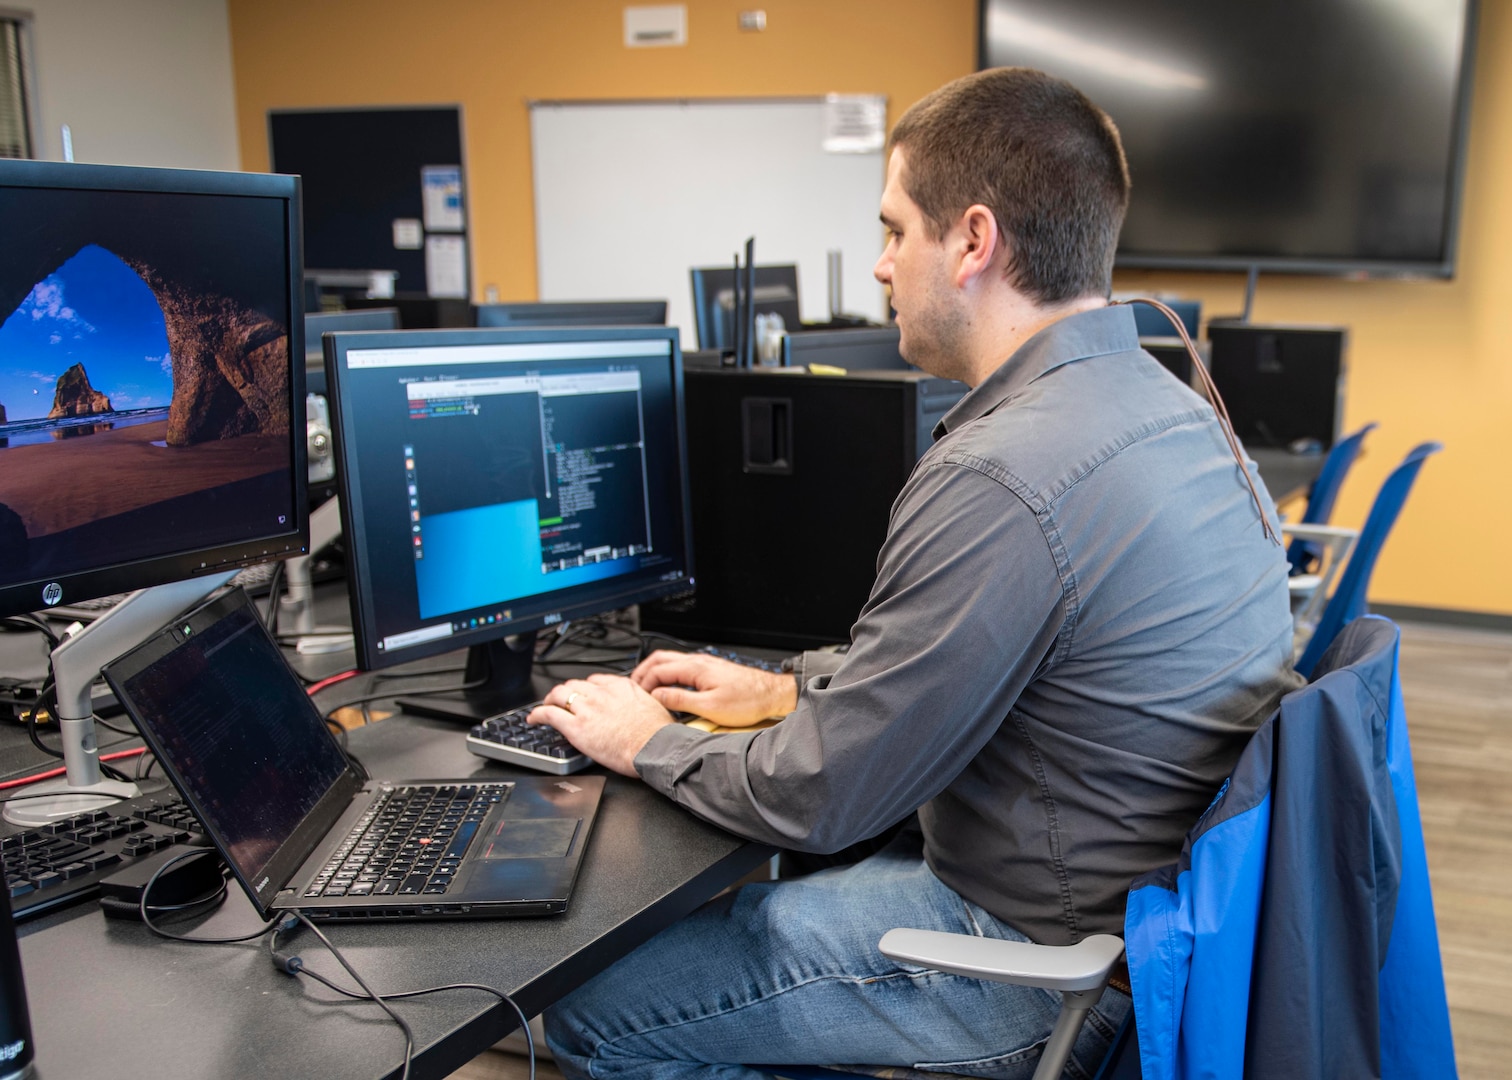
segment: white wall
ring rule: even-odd
[[[39,126],[36,153],[40,159],[62,160],[61,126],[66,123],[71,129],[75,160],[83,162],[232,170],[240,169],[227,0],[4,0],[7,7],[33,15],[31,41]]]

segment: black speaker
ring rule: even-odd
[[[891,506],[920,455],[931,445],[933,426],[966,391],[963,384],[913,371],[870,371],[837,376],[813,375],[794,368],[685,370],[686,414],[696,588],[693,597],[641,606],[642,627],[690,640],[752,644],[795,649],[845,641],[874,581],[876,558],[886,534]]]
[[[1329,448],[1336,439],[1341,418],[1347,332],[1343,327],[1266,325],[1231,322],[1211,322],[1207,329],[1211,349],[1210,372],[1227,406],[1238,437],[1247,447],[1288,447],[1301,442]]]

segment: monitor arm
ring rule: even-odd
[[[56,712],[67,777],[29,787],[25,798],[8,802],[3,813],[6,820],[16,825],[39,826],[86,811],[100,809],[140,793],[134,784],[102,779],[90,691],[102,668],[161,629],[168,621],[230,581],[236,571],[226,571],[139,590],[84,629],[67,637],[51,652],[51,663],[57,698]]]
[[[342,536],[342,522],[338,498],[332,497],[310,513],[311,537],[308,554],[291,558],[285,562],[286,593],[282,596],[270,598],[270,605],[276,603],[278,635],[281,644],[293,645],[300,654],[321,654],[353,649],[353,635],[347,626],[320,626],[315,623],[315,600],[311,572],[314,557]]]
[[[279,612],[279,627],[281,635],[300,636],[323,632],[316,625],[311,566],[316,555],[339,539],[342,533],[342,522],[338,498],[332,497],[309,513],[310,542],[307,554],[290,558],[285,563],[286,594],[276,599]],[[346,633],[345,627],[327,631]]]

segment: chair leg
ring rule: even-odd
[[[1101,997],[1103,991],[1100,987],[1094,990],[1062,992],[1063,1004],[1055,1025],[1043,1049],[1040,1061],[1033,1075],[1033,1080],[1059,1080],[1088,1013]]]

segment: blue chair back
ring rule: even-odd
[[[1305,678],[1310,676],[1319,659],[1342,627],[1365,613],[1368,584],[1381,549],[1399,515],[1425,458],[1444,449],[1439,442],[1425,442],[1412,449],[1403,461],[1389,474],[1375,500],[1337,587],[1330,598],[1296,668]]]
[[[1310,491],[1301,524],[1327,524],[1344,480],[1361,449],[1365,436],[1379,425],[1371,421],[1355,432],[1337,441],[1330,450]],[[1320,553],[1320,545],[1297,537],[1289,546],[1287,556],[1294,575],[1308,572]]]

